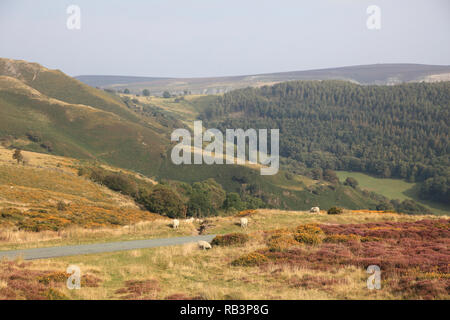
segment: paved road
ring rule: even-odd
[[[0,251],[0,259],[4,257],[11,259],[18,257],[28,260],[51,258],[76,255],[100,253],[149,248],[166,246],[170,246],[196,242],[202,240],[210,242],[216,235],[203,235],[199,236],[176,237],[157,239],[128,241],[105,243],[53,247],[24,249],[18,250]]]

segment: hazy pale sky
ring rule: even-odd
[[[313,69],[375,63],[397,63],[450,64],[450,0],[316,0],[312,1],[290,0],[106,0],[39,0],[0,0],[0,56],[37,62],[49,68],[62,70],[72,76],[86,74],[158,76],[189,77],[250,74]],[[81,30],[69,30],[65,24],[69,16],[66,12],[68,5],[78,5],[81,11]],[[377,5],[381,11],[381,30],[369,30],[365,24],[369,16],[365,11],[369,5]]]

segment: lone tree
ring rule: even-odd
[[[147,96],[146,97],[150,96],[150,91],[148,89],[144,89],[142,92],[143,96]]]
[[[130,94],[130,90],[127,88],[124,89],[124,94]]]
[[[344,185],[347,185],[353,188],[356,188],[357,187],[359,183],[358,182],[355,178],[349,177],[347,177],[344,183]]]
[[[22,160],[23,162],[23,156],[21,152],[21,150],[17,149],[14,152],[14,154],[12,156],[13,159],[17,161],[18,165]]]

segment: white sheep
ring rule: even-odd
[[[174,219],[172,225],[173,229],[178,229],[179,225],[179,221],[178,219]]]
[[[200,249],[207,250],[205,249],[210,249],[212,248],[210,243],[209,243],[206,241],[198,241],[198,245]]]
[[[318,207],[313,207],[310,209],[310,213],[320,213],[320,208]]]
[[[248,219],[246,218],[241,218],[240,220],[240,224],[242,228],[244,228],[248,226]]]
[[[194,218],[192,217],[190,218],[185,220],[186,223],[191,224],[194,222]]]

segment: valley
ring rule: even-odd
[[[94,254],[74,250],[71,255],[30,261],[19,258],[0,260],[0,299],[384,299],[448,299],[448,275],[449,207],[440,198],[424,200],[419,195],[439,187],[437,195],[446,195],[441,179],[448,170],[448,124],[440,120],[448,117],[448,83],[409,84],[393,86],[365,87],[342,81],[296,81],[234,91],[224,94],[193,94],[147,95],[96,89],[58,71],[23,61],[0,58],[0,251],[7,251],[57,247],[95,248]],[[260,175],[261,165],[206,165],[175,165],[169,157],[174,143],[169,140],[173,130],[180,128],[192,131],[195,120],[202,120],[205,128],[280,128],[280,170],[273,176]],[[383,270],[382,290],[366,290],[366,267],[371,264],[380,265]],[[81,290],[71,290],[65,286],[67,265],[78,265],[82,271]],[[198,235],[212,243],[210,250],[199,249]],[[369,106],[386,110],[386,116],[370,114]],[[431,135],[425,146],[417,142],[426,134]],[[387,132],[393,139],[379,139],[380,132]],[[180,244],[149,248],[156,243]],[[242,218],[248,219],[248,227],[242,227]],[[319,213],[310,212],[311,207],[320,207]]]

